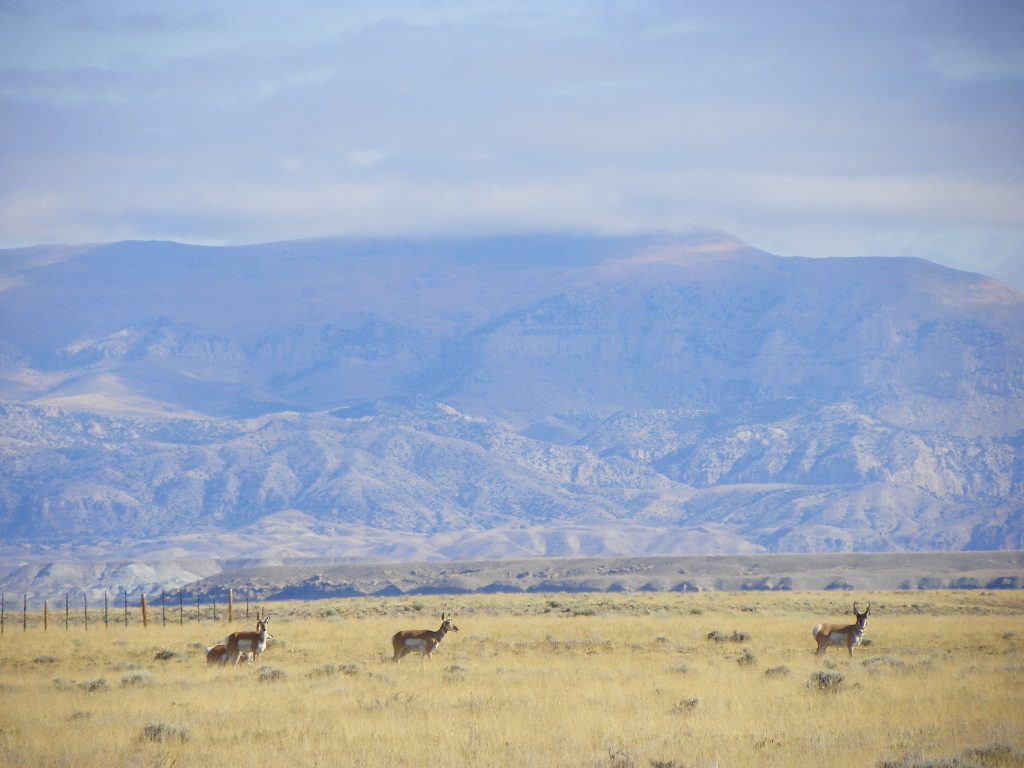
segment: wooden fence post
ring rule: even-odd
[[[65,599],[65,630],[68,631],[69,627],[69,594],[70,593],[66,592]]]
[[[181,588],[179,588],[179,625],[183,625],[183,599],[182,592]]]
[[[166,594],[164,590],[162,590],[161,595],[162,622],[162,626],[166,627]]]
[[[83,606],[84,626],[86,633],[88,630],[88,613],[87,594],[83,593]]]
[[[27,593],[23,593],[23,632],[27,631]]]
[[[148,627],[148,622],[147,607],[145,593],[141,594],[141,603],[142,621],[144,627]]]
[[[229,587],[228,594],[228,622],[229,624],[233,622],[233,589]]]
[[[124,610],[124,622],[126,628],[128,625],[128,599],[127,590],[128,589],[124,588],[123,602]]]
[[[4,630],[5,616],[5,593],[0,592],[0,634],[3,634]]]
[[[48,601],[44,599],[44,610],[43,614],[44,620],[44,631],[48,630]]]
[[[108,593],[106,589],[104,591],[104,623],[105,629],[109,629],[108,620]]]

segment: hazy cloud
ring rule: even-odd
[[[201,3],[157,4],[113,2],[85,10],[80,4],[0,2],[0,246],[131,237],[226,243],[322,235],[509,231],[563,229],[619,232],[717,226],[773,252],[807,255],[918,255],[1011,278],[1024,251],[1024,139],[1024,17],[1018,3],[916,2],[898,3],[460,3]]]

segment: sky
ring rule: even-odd
[[[248,2],[111,0],[0,0],[0,248],[134,239],[239,244],[314,237],[453,236],[539,232],[630,234],[719,229],[772,253],[790,256],[915,256],[997,277],[1024,290],[1024,2],[1014,1],[773,2],[602,0],[450,2],[446,0]]]

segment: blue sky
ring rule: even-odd
[[[1024,288],[1024,3],[1014,2],[599,2],[174,2],[0,0],[0,247],[137,238],[220,244],[325,236],[448,235],[550,231],[629,233],[718,228],[776,254],[805,256],[912,255],[992,275]]]

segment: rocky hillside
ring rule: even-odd
[[[146,242],[0,252],[0,562],[8,569],[46,559],[273,561],[298,557],[414,559],[579,555],[996,549],[1024,548],[1024,295],[990,280],[913,259],[781,259],[712,233],[682,239],[533,237],[445,241],[315,241],[220,249]]]

